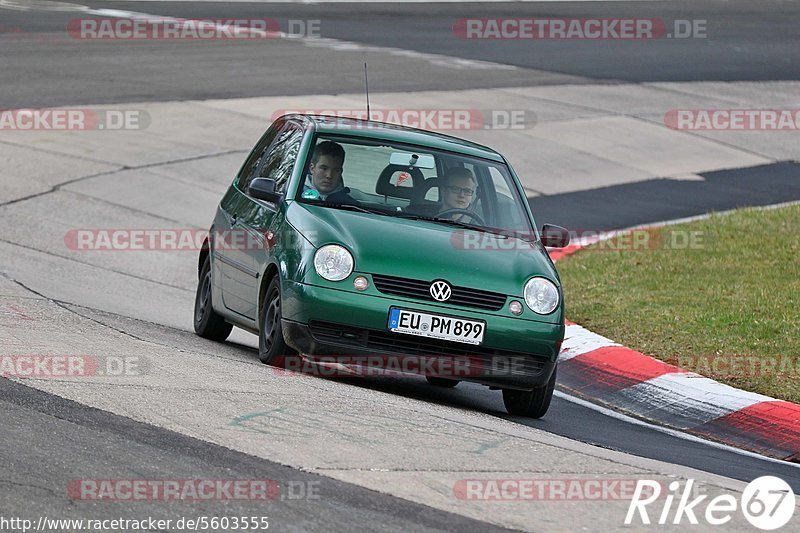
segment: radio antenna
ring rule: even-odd
[[[365,77],[366,99],[367,120],[370,120],[371,115],[370,114],[369,96],[368,79],[367,68],[367,64],[366,60],[364,64],[365,73]]]

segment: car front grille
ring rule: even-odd
[[[380,353],[415,356],[436,357],[467,358],[474,362],[479,362],[482,367],[496,369],[506,376],[521,376],[532,377],[540,375],[549,361],[548,357],[539,355],[514,351],[497,349],[417,336],[399,334],[388,331],[359,328],[320,321],[312,321],[309,325],[312,335],[317,341],[345,347],[350,346]]]
[[[376,288],[381,293],[430,301],[437,302],[430,294],[430,286],[432,282],[379,274],[372,274],[372,278]],[[457,286],[452,286],[452,293],[450,298],[444,303],[493,311],[497,311],[503,308],[507,298],[504,294]]]

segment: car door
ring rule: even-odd
[[[258,294],[260,265],[266,260],[267,254],[265,235],[277,210],[277,205],[252,198],[247,192],[247,187],[254,178],[267,178],[276,180],[276,192],[285,192],[296,161],[303,136],[303,130],[300,124],[293,121],[287,121],[261,154],[235,185],[235,193],[226,206],[233,236],[238,246],[232,246],[228,254],[229,261],[227,266],[231,271],[228,299],[225,304],[232,310],[251,319],[256,320],[258,315]]]
[[[233,183],[220,203],[214,222],[214,285],[220,289],[221,299],[226,309],[245,316],[249,315],[247,300],[242,300],[241,295],[247,293],[247,288],[252,286],[258,273],[250,262],[250,258],[244,254],[239,240],[243,233],[238,224],[238,212],[242,203],[247,184],[255,177],[260,163],[269,152],[278,135],[285,126],[285,121],[280,119],[272,124],[253,149]]]

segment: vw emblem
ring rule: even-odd
[[[438,301],[447,301],[451,297],[452,291],[450,286],[447,282],[443,281],[436,281],[431,284],[430,289],[430,293],[433,298]]]

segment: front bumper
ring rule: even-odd
[[[395,358],[435,359],[435,369],[453,369],[453,375],[437,373],[437,377],[444,377],[504,388],[528,390],[545,385],[553,372],[564,333],[564,325],[540,322],[399,298],[362,294],[287,281],[283,291],[283,334],[288,345],[306,355],[376,356]],[[487,322],[483,345],[478,346],[394,333],[387,328],[389,311],[392,306],[432,313],[454,315]]]

